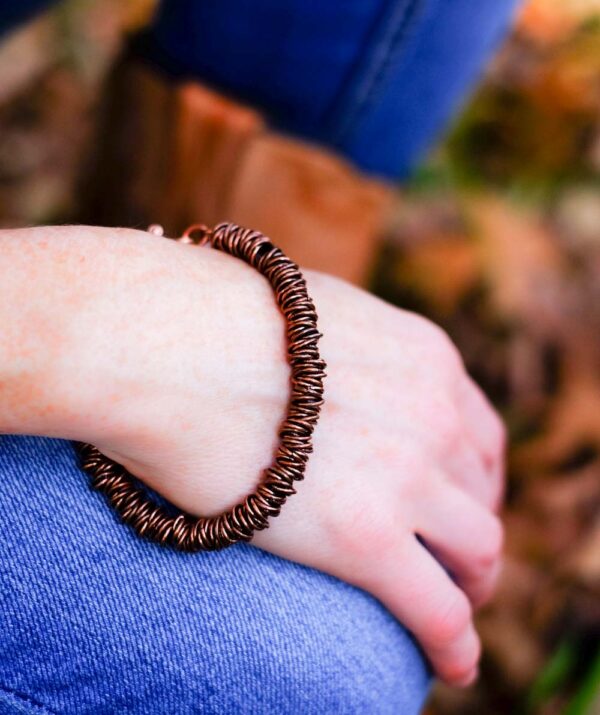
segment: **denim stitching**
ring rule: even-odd
[[[393,29],[391,33],[376,42],[375,55],[369,62],[370,66],[366,67],[366,76],[362,78],[356,91],[344,101],[334,103],[339,105],[336,111],[331,113],[341,118],[336,129],[332,132],[332,143],[341,144],[354,129],[359,120],[372,103],[393,66],[409,30],[414,24],[426,0],[408,0],[407,4],[399,8],[397,3],[389,24]],[[353,71],[346,84],[351,87],[356,78]],[[342,95],[347,93],[343,90]]]
[[[0,706],[3,703],[18,709],[21,712],[25,711],[33,714],[31,715],[57,715],[56,713],[45,706],[26,695],[0,685]]]

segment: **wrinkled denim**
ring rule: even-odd
[[[336,579],[244,544],[209,554],[183,554],[143,541],[119,522],[100,494],[91,490],[70,442],[43,438],[2,436],[0,442],[0,714],[92,713],[262,715],[267,713],[292,714],[414,715],[419,712],[428,689],[429,675],[416,645],[400,624],[371,596]]]

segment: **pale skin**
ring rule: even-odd
[[[186,246],[139,231],[75,226],[0,231],[0,433],[47,435],[92,442],[182,509],[195,514],[212,515],[229,508],[255,488],[262,469],[271,462],[289,391],[284,325],[267,282],[244,263],[211,249]],[[314,437],[314,452],[298,490],[267,530],[256,534],[253,544],[278,555],[324,571],[372,593],[416,636],[440,678],[453,686],[469,685],[476,677],[481,646],[473,624],[473,611],[491,597],[500,566],[503,532],[497,513],[502,498],[505,433],[501,420],[466,373],[457,350],[441,330],[423,318],[395,307],[331,277],[305,270],[308,286],[319,315],[322,354],[327,363],[326,400]]]

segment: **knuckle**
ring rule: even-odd
[[[455,596],[440,609],[431,622],[432,635],[431,640],[433,645],[438,648],[443,648],[450,645],[459,638],[468,626],[472,617],[472,608],[467,598],[462,591],[457,591]]]
[[[500,557],[502,553],[504,542],[504,528],[502,522],[497,516],[490,514],[489,521],[484,534],[480,541],[480,546],[478,558],[480,568],[487,571],[493,567]]]
[[[504,421],[495,409],[492,409],[492,427],[494,440],[496,447],[497,454],[500,458],[504,453],[507,447],[508,437],[507,428]]]
[[[493,578],[488,579],[488,581],[481,586],[478,593],[474,596],[473,603],[474,607],[478,609],[490,602],[496,590],[497,580],[497,574],[494,574]]]
[[[494,590],[492,586],[488,584],[486,585],[478,589],[479,590],[471,595],[472,602],[475,609],[479,609],[489,602],[493,594]]]
[[[440,327],[434,323],[429,323],[428,337],[432,354],[437,360],[448,368],[452,372],[462,369],[463,361],[458,349],[447,333]]]
[[[433,427],[433,437],[436,443],[440,445],[444,448],[452,448],[455,444],[461,432],[461,422],[456,408],[450,403],[439,404],[439,403],[432,407],[432,414],[429,422]]]
[[[384,510],[375,506],[368,501],[362,503],[358,502],[345,506],[339,502],[329,533],[333,536],[335,551],[351,561],[356,563],[369,562],[375,553],[385,557],[392,549],[395,538],[395,533]]]
[[[506,424],[495,408],[489,402],[486,406],[487,415],[485,415],[488,435],[491,449],[489,455],[495,459],[502,459],[508,443],[508,436]]]

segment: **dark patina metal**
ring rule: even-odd
[[[294,482],[303,479],[307,462],[312,449],[312,436],[323,402],[323,385],[325,365],[318,351],[319,334],[315,308],[307,292],[305,281],[297,265],[288,258],[261,233],[229,223],[223,223],[212,229],[199,225],[191,226],[178,241],[186,243],[211,246],[243,260],[256,269],[271,283],[277,303],[287,323],[288,357],[291,370],[291,391],[287,415],[279,431],[280,442],[272,465],[265,470],[258,488],[230,510],[214,517],[199,517],[159,505],[124,467],[108,458],[92,445],[80,444],[81,466],[91,477],[92,487],[103,493],[124,522],[134,528],[140,536],[177,549],[190,552],[221,549],[240,541],[250,541],[256,531],[268,528],[269,519],[278,515],[287,498],[295,493]],[[151,233],[162,235],[162,229],[155,224],[148,229]]]

